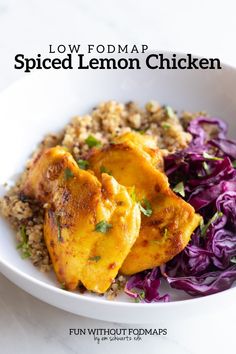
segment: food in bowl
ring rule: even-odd
[[[47,136],[28,163],[25,171],[16,184],[1,201],[1,210],[16,230],[22,256],[28,258],[43,271],[49,270],[52,264],[61,286],[68,290],[87,290],[113,297],[121,290],[138,301],[168,301],[170,296],[159,294],[160,281],[167,281],[172,287],[185,290],[193,295],[205,295],[228,288],[236,278],[235,258],[236,254],[234,207],[236,190],[234,161],[236,148],[234,142],[226,138],[226,124],[218,119],[211,119],[202,113],[194,114],[185,113],[179,118],[169,106],[161,106],[156,102],[149,102],[143,110],[131,102],[124,105],[112,101],[100,104],[90,115],[75,118],[60,134]]]

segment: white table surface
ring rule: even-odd
[[[47,52],[49,43],[57,44],[80,43],[139,43],[148,44],[150,48],[166,50],[190,52],[195,54],[218,57],[231,65],[236,65],[235,33],[236,27],[234,1],[192,1],[188,0],[170,1],[148,0],[144,1],[126,0],[113,1],[109,0],[96,1],[88,0],[48,0],[0,0],[0,90],[25,74],[13,69],[14,56],[21,52],[30,55]],[[121,353],[173,353],[177,354],[194,353],[230,353],[235,351],[236,305],[230,309],[219,308],[214,314],[206,316],[202,314],[192,319],[176,319],[173,313],[173,323],[168,325],[168,335],[164,337],[146,337],[139,343],[112,343],[96,344],[90,336],[68,336],[69,328],[105,328],[122,326],[114,323],[108,323],[84,318],[67,313],[35,299],[8,281],[4,276],[0,275],[0,353],[6,354],[51,353]],[[161,324],[157,321],[156,325],[129,325],[133,327],[157,327]],[[163,319],[162,325],[166,326]]]

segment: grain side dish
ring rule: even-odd
[[[227,128],[224,122],[207,116],[204,112],[193,113],[183,112],[180,117],[170,106],[162,106],[157,102],[150,100],[143,109],[133,102],[124,104],[110,101],[97,105],[89,115],[77,116],[59,133],[47,135],[27,163],[25,170],[16,183],[0,201],[0,211],[16,231],[17,247],[23,258],[29,258],[41,271],[46,272],[53,268],[62,287],[68,290],[93,291],[112,299],[120,292],[124,292],[138,302],[169,301],[169,294],[159,295],[160,281],[167,281],[171,287],[184,290],[194,296],[206,295],[229,288],[236,278],[236,247],[235,222],[236,179],[235,168],[236,150],[234,141],[226,138]]]

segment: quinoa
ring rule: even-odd
[[[44,215],[44,211],[47,205],[42,206],[34,200],[25,199],[21,194],[21,188],[34,157],[40,150],[58,145],[65,147],[73,156],[76,160],[81,159],[87,154],[89,147],[85,140],[90,136],[94,137],[102,144],[110,143],[117,135],[134,130],[142,133],[149,134],[155,137],[156,145],[161,151],[164,156],[187,147],[191,140],[191,135],[186,131],[186,127],[189,122],[196,115],[185,112],[180,118],[170,107],[162,106],[157,102],[153,101],[148,102],[143,109],[133,102],[129,102],[125,104],[119,103],[115,101],[109,101],[100,104],[93,109],[91,113],[83,116],[75,116],[67,126],[62,131],[57,134],[51,134],[47,135],[27,162],[25,169],[15,184],[0,201],[0,213],[7,219],[16,232],[16,238],[18,242],[18,247],[24,257],[29,257],[32,263],[42,271],[49,271],[51,267],[51,261],[44,240],[43,229]],[[119,274],[105,295],[112,300],[117,294],[124,287],[126,278]]]
[[[85,141],[88,136],[92,135],[103,144],[111,142],[117,135],[134,130],[147,133],[154,136],[158,147],[163,150],[164,154],[185,148],[191,140],[191,135],[183,129],[183,126],[180,120],[174,112],[169,110],[164,106],[160,106],[157,102],[151,101],[147,103],[145,109],[142,109],[132,101],[125,104],[118,103],[114,101],[110,101],[102,103],[92,111],[91,115],[77,116],[72,119],[71,123],[66,126],[62,142],[62,146],[66,147],[77,160],[85,155],[89,148]]]

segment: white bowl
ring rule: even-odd
[[[22,170],[28,156],[46,133],[57,131],[65,125],[73,115],[87,113],[96,105],[102,101],[113,99],[123,102],[133,100],[142,105],[151,99],[155,99],[164,104],[168,104],[176,109],[194,111],[205,110],[213,116],[220,117],[229,123],[231,137],[236,136],[236,102],[235,98],[236,78],[236,69],[226,66],[221,70],[150,70],[143,66],[142,70],[90,70],[67,72],[39,72],[17,82],[0,95],[1,136],[0,143],[1,169],[0,184],[11,179],[14,175]],[[0,218],[0,271],[9,279],[20,287],[34,296],[48,303],[73,313],[104,320],[128,323],[155,322],[162,319],[173,321],[173,317],[192,315],[196,313],[214,310],[220,306],[228,306],[235,300],[236,292],[235,288],[210,296],[199,298],[191,298],[181,291],[171,291],[173,301],[169,303],[137,304],[122,297],[112,302],[102,297],[94,295],[82,295],[61,290],[53,274],[43,274],[27,260],[22,260],[16,248],[15,235],[6,221]]]

